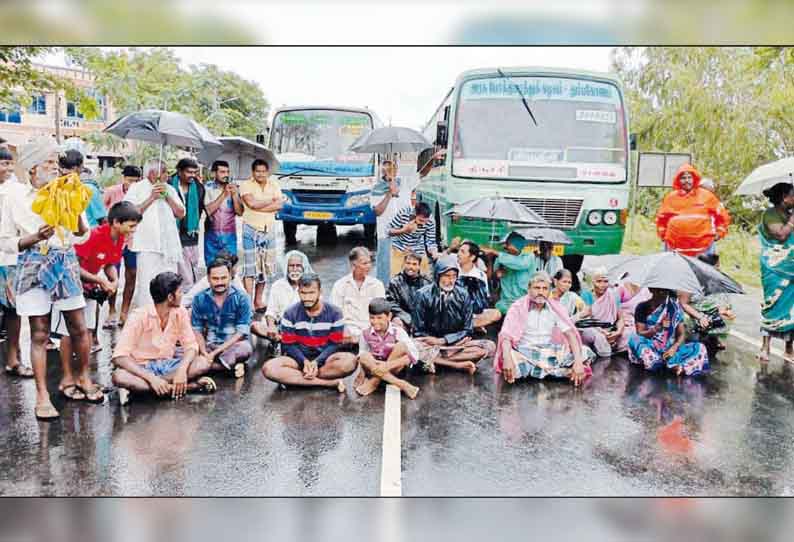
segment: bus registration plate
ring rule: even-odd
[[[562,257],[564,255],[565,247],[564,245],[554,245],[552,248],[552,254],[556,256]],[[525,253],[535,252],[537,248],[535,245],[529,245],[522,251]]]
[[[304,218],[320,220],[325,220],[333,218],[333,213],[327,212],[305,211],[303,214]]]

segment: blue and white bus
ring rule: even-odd
[[[275,111],[271,125],[269,147],[276,155],[281,165],[276,175],[287,199],[277,217],[282,221],[287,242],[294,243],[297,224],[322,225],[348,225],[363,224],[367,238],[374,238],[376,218],[369,202],[370,189],[377,178],[377,156],[353,153],[348,150],[356,139],[383,124],[373,112],[365,108],[318,106],[293,106],[280,108]]]

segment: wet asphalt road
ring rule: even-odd
[[[754,349],[731,337],[728,350],[713,362],[711,376],[696,380],[646,374],[620,357],[594,365],[594,376],[580,392],[560,382],[530,382],[507,388],[495,379],[488,360],[475,377],[451,372],[415,377],[421,391],[417,401],[402,400],[402,495],[771,495],[794,494],[794,404],[794,373],[775,358],[763,374],[753,357]],[[363,399],[350,390],[343,396],[327,391],[281,391],[257,372],[265,356],[259,348],[255,367],[241,381],[219,377],[219,391],[213,396],[191,396],[181,402],[137,400],[122,409],[113,393],[103,406],[67,402],[52,394],[62,420],[52,423],[37,422],[32,413],[35,396],[33,381],[0,378],[0,495],[377,495],[379,491],[384,411],[383,392]],[[336,242],[314,243],[314,228],[299,229],[300,248],[308,254],[328,293],[334,280],[347,272],[347,251],[364,240],[360,228],[342,229]],[[100,340],[106,346],[97,357],[96,375],[101,384],[110,386],[110,333],[101,331]],[[683,437],[667,438],[662,429],[679,417],[683,423]],[[50,385],[55,390],[60,373],[55,352],[50,354]]]

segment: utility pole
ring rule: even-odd
[[[55,131],[56,141],[59,145],[61,142],[61,101],[60,90],[56,89],[55,94]]]

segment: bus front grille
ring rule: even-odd
[[[539,214],[554,227],[564,229],[573,229],[576,225],[581,210],[583,199],[558,199],[536,198],[508,198],[519,203]]]
[[[345,195],[345,191],[330,190],[293,190],[292,193],[296,203],[303,204],[337,205],[340,205],[343,197]]]

